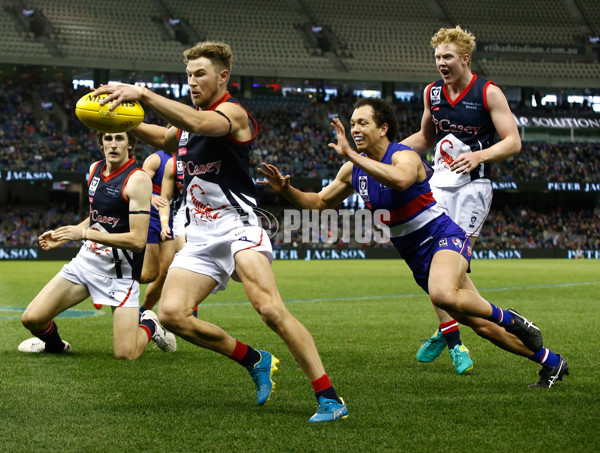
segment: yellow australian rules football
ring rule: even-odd
[[[100,101],[109,95],[103,94],[95,96],[91,93],[89,93],[80,98],[76,105],[75,111],[76,115],[81,122],[90,128],[94,130],[107,133],[126,132],[138,126],[144,120],[144,110],[138,101],[124,101],[111,111],[110,108],[111,102],[104,105],[100,105]]]

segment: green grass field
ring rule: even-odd
[[[56,262],[0,262],[0,383],[0,451],[5,452],[184,452],[188,451],[287,452],[351,451],[356,452],[404,451],[418,452],[461,451],[591,452],[600,450],[600,401],[598,355],[600,307],[600,262],[556,260],[474,261],[472,278],[484,297],[503,308],[515,307],[543,330],[545,345],[568,358],[572,374],[549,391],[527,389],[526,385],[537,380],[538,365],[498,349],[463,327],[462,340],[470,348],[475,367],[469,376],[457,376],[447,352],[430,365],[416,362],[415,354],[422,340],[434,332],[436,321],[428,299],[414,283],[406,265],[400,261],[274,262],[274,268],[283,297],[292,313],[311,330],[332,381],[349,406],[350,418],[336,423],[313,425],[306,422],[316,408],[311,386],[279,338],[266,327],[247,302],[241,285],[232,283],[227,291],[211,297],[200,308],[200,317],[217,324],[242,341],[272,352],[281,360],[276,391],[265,407],[256,406],[254,385],[244,369],[232,361],[179,340],[177,353],[167,354],[151,346],[137,362],[118,361],[112,358],[112,319],[108,309],[97,312],[88,299],[72,312],[89,316],[57,319],[62,337],[72,344],[73,353],[67,356],[27,355],[17,352],[18,343],[30,336],[20,323],[20,312],[63,264]]]

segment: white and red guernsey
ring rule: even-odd
[[[249,172],[249,166],[252,143],[258,132],[256,121],[248,114],[251,137],[249,141],[239,142],[229,135],[218,137],[210,137],[179,130],[178,135],[179,144],[178,155],[181,160],[185,179],[186,222],[186,241],[191,242],[207,242],[224,235],[236,228],[247,226],[261,226],[254,210],[258,202],[256,188]],[[219,105],[225,102],[240,103],[227,93],[206,110],[217,110]]]

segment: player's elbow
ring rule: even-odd
[[[132,251],[136,253],[140,253],[144,251],[146,244],[146,239],[141,240],[139,239],[135,239],[131,244],[129,248]]]
[[[513,136],[511,141],[510,142],[509,153],[509,157],[513,157],[519,154],[522,148],[522,145],[520,137],[518,135],[514,137]]]
[[[390,186],[393,189],[399,191],[403,191],[407,189],[413,185],[416,181],[416,178],[412,177],[399,177],[392,180]]]

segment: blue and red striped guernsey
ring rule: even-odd
[[[403,192],[389,188],[368,175],[356,165],[353,167],[352,180],[352,185],[364,201],[368,209],[374,212],[378,210],[386,210],[390,213],[388,218],[383,218],[382,222],[390,228],[391,237],[403,236],[417,230],[444,213],[433,197],[429,184],[433,170],[426,162],[422,160],[427,172],[427,177],[424,181],[415,183]],[[414,152],[411,148],[395,142],[390,144],[381,162],[385,164],[392,165],[392,155],[397,152]]]

